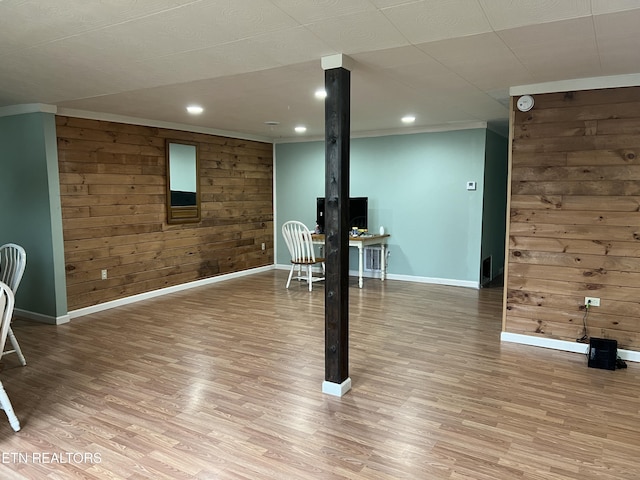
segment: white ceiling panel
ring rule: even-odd
[[[83,98],[120,91],[129,87],[127,78],[109,74],[73,55],[61,41],[44,45],[37,49],[31,49],[21,54],[10,54],[2,57],[2,67],[6,81],[0,88],[4,90],[4,85],[20,84],[25,80],[35,88],[31,93],[32,99],[31,103],[54,103],[70,97]]]
[[[426,0],[396,6],[382,10],[384,13],[412,44],[416,44],[444,39],[477,34],[491,31],[491,28],[477,0]]]
[[[478,90],[474,91],[469,90],[460,93],[452,100],[455,105],[469,114],[469,115],[479,119],[488,117],[487,121],[504,118],[508,115],[508,110],[506,106],[490,96]]]
[[[411,3],[415,3],[417,1],[422,1],[420,0],[370,0],[372,4],[376,6],[378,8],[384,8],[394,6]]]
[[[194,2],[194,0],[126,0],[115,2],[101,2],[81,0],[58,0],[40,1],[36,0],[18,1],[0,1],[0,54],[15,50],[58,40],[115,24],[126,22],[178,8]]]
[[[359,125],[359,130],[371,131],[384,129],[383,125],[387,122],[388,128],[397,129],[408,128],[400,121],[404,115],[411,114],[416,115],[416,121],[413,127],[420,128],[435,124],[441,124],[451,121],[458,120],[467,113],[457,109],[439,95],[417,95],[417,91],[400,80],[395,76],[381,74],[373,76],[355,69],[352,76],[352,86],[357,84],[357,88],[352,88],[351,100],[352,104],[351,113],[352,123]],[[384,93],[389,91],[396,92],[392,99]],[[378,115],[381,109],[385,111],[385,116]],[[377,99],[374,103],[371,99]]]
[[[640,10],[636,10],[598,16],[594,18],[595,28],[600,56],[603,69],[613,74],[628,73],[636,73],[640,71],[640,28]]]
[[[414,46],[404,46],[371,52],[362,52],[351,56],[359,64],[367,68],[386,69],[390,69],[401,66],[419,63],[425,61],[425,53]]]
[[[179,20],[175,19],[186,30],[196,30],[198,35],[206,37],[211,36],[214,30],[219,28],[225,31],[233,31],[231,39],[244,38],[279,29],[297,26],[297,22],[268,0],[221,0],[211,1],[200,1],[185,7],[179,11],[171,12],[179,15]]]
[[[396,28],[379,11],[374,11],[343,16],[321,21],[307,25],[307,28],[336,51],[341,53],[350,54],[405,45],[408,43]]]
[[[112,39],[120,37],[118,44],[137,51],[146,58],[171,53],[200,49],[283,29],[295,27],[299,24],[267,0],[219,1],[195,3],[176,9],[135,21],[134,25],[126,24],[118,24],[109,28]],[[130,34],[135,28],[135,35]],[[139,42],[140,46],[135,45]]]
[[[595,15],[618,12],[636,9],[640,8],[640,0],[591,0],[592,8],[592,14]]]
[[[388,76],[392,77],[407,87],[411,87],[419,91],[424,89],[431,90],[431,89],[449,93],[470,89],[471,85],[456,72],[450,70],[435,60],[425,55],[423,62],[396,67],[392,69],[384,69],[382,72]]]
[[[107,56],[120,56],[138,61],[183,52],[201,49],[240,39],[244,37],[229,24],[209,20],[215,13],[206,9],[200,9],[193,15],[196,19],[187,26],[181,23],[178,17],[179,13],[175,11],[135,21],[135,35],[130,34],[132,24],[119,24],[80,36],[74,37],[75,42],[88,42],[88,48],[100,49]]]
[[[502,30],[525,26],[571,19],[582,17],[587,17],[591,15],[591,0],[479,0],[490,23],[494,30]]]
[[[149,71],[153,78],[162,78],[161,84],[183,83],[192,80],[198,80],[233,75],[271,68],[273,64],[272,60],[264,55],[262,51],[256,50],[250,40],[242,40],[207,48],[175,55],[160,57],[140,62],[137,67],[142,71]]]
[[[482,90],[493,88],[532,83],[533,78],[520,62],[511,49],[510,50],[496,33],[489,33],[421,44],[417,47],[424,51],[451,70],[456,72],[467,81]],[[500,85],[496,85],[496,78],[501,79]]]
[[[602,75],[592,18],[581,18],[566,21],[540,24],[497,32],[507,46],[511,49],[528,71],[536,78],[536,82],[550,81],[551,78],[566,79],[596,76]]]
[[[510,86],[586,77],[640,72],[637,50],[640,43],[640,0],[120,0],[111,2],[96,0],[0,0],[0,107],[22,103],[50,103],[63,108],[134,117],[155,121],[170,122],[280,140],[296,137],[291,131],[297,122],[308,125],[307,135],[323,138],[324,106],[312,94],[325,83],[320,61],[323,56],[342,53],[353,57],[351,132],[398,132],[398,117],[410,111],[418,117],[413,130],[478,121],[505,122]],[[200,117],[187,116],[185,106],[189,102],[199,102],[206,110]],[[265,121],[281,122],[276,126],[265,125]]]
[[[170,85],[75,101],[59,102],[60,107],[128,116],[146,118],[167,122],[175,122],[222,130],[275,137],[291,136],[298,116],[308,114],[321,132],[324,126],[324,103],[313,96],[315,86],[324,84],[324,73],[318,60],[309,63],[282,68]],[[199,103],[205,107],[204,113],[196,117],[187,115],[185,108],[189,103]],[[280,121],[281,125],[274,128],[263,123],[270,120]]]
[[[282,66],[289,65],[306,61],[310,58],[318,59],[318,66],[322,57],[339,53],[341,52],[331,48],[328,43],[321,40],[308,29],[303,26],[299,27],[275,31],[248,39],[248,43],[257,51],[261,51],[263,55],[271,59],[275,63]]]
[[[276,5],[298,22],[302,24],[307,24],[341,16],[370,11],[371,12],[376,10],[374,6],[369,0],[315,0],[311,2],[307,0],[270,0]]]
[[[3,67],[0,71],[0,105],[4,106],[44,102],[44,100],[38,100],[38,97],[33,94],[39,90],[39,86],[25,76],[22,76],[23,81],[19,82],[16,78],[16,73]],[[11,91],[5,88],[6,85],[12,85]],[[45,102],[53,103],[54,99],[51,98]],[[50,91],[46,91],[47,95],[52,95]]]

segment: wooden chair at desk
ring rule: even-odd
[[[288,221],[283,225],[282,230],[283,237],[291,255],[291,268],[286,286],[288,290],[294,271],[298,267],[298,273],[297,280],[307,280],[309,291],[312,291],[312,283],[319,281],[324,280],[325,267],[324,258],[315,256],[314,247],[312,241],[312,235],[308,228],[301,222],[297,221]],[[314,277],[312,273],[312,267],[317,264],[321,264],[323,275],[322,277]],[[302,276],[302,267],[306,267],[306,275]]]

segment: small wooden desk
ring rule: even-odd
[[[364,247],[373,246],[379,245],[381,248],[381,281],[384,281],[386,276],[386,249],[387,241],[390,236],[388,233],[383,235],[366,235],[355,237],[349,235],[349,247],[358,247],[358,282],[359,288],[363,288]],[[312,234],[312,240],[313,244],[325,246],[325,234]]]

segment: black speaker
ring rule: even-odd
[[[616,366],[617,352],[617,340],[594,338],[590,338],[590,342],[588,356],[588,366],[594,368],[598,368],[611,370],[615,370]]]

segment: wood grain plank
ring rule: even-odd
[[[607,165],[605,166],[532,166],[519,168],[514,171],[512,177],[512,181],[556,181],[560,180],[581,181],[598,181],[606,178],[608,181],[623,180],[640,180],[640,165]]]
[[[597,240],[586,240],[566,238],[537,237],[519,236],[512,235],[509,239],[509,244],[512,249],[537,251],[544,252],[560,252],[574,254],[588,254],[606,256],[610,255],[614,256],[640,258],[640,242],[603,241]]]
[[[600,241],[604,243],[609,241],[620,242],[640,242],[640,226],[615,226],[593,225],[568,225],[520,222],[512,222],[510,232],[512,236],[531,236],[564,239],[571,239]]]
[[[555,181],[551,182],[537,181],[530,181],[512,182],[511,187],[514,194],[527,195],[573,195],[596,196],[640,196],[640,182],[636,181],[616,180],[603,180],[601,181]]]
[[[575,254],[560,252],[543,252],[527,250],[511,249],[509,253],[509,261],[515,263],[520,263],[524,264],[576,267],[594,269],[604,269],[610,271],[626,271],[633,272],[640,271],[640,258],[608,255],[604,258],[600,255],[594,254]]]
[[[542,209],[520,209],[512,208],[510,213],[512,222],[554,224],[569,225],[600,225],[630,227],[640,226],[640,212],[636,211],[629,211],[595,210],[589,209],[578,211]]]
[[[559,280],[532,278],[514,275],[509,285],[510,289],[522,290],[530,292],[551,293],[555,293],[562,292],[568,295],[577,295],[583,298],[586,296],[594,296],[613,301],[633,302],[637,301],[640,290],[637,288],[626,286],[609,286],[601,283],[585,281],[571,282],[564,280]]]
[[[566,165],[634,165],[640,163],[640,148],[636,147],[631,147],[617,146],[621,148],[610,150],[598,150],[575,152],[570,152],[566,153]]]
[[[515,263],[510,265],[511,273],[515,276],[524,276],[533,278],[564,281],[578,283],[588,281],[589,283],[615,286],[629,286],[635,288],[640,288],[640,272],[610,271],[600,268],[557,267],[555,266]]]

